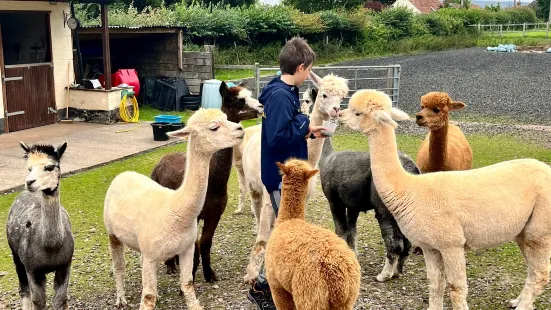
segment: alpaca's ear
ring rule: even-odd
[[[312,100],[314,103],[317,97],[318,93],[317,87],[316,89],[315,87],[311,89]]]
[[[450,110],[460,110],[466,107],[466,104],[462,102],[456,101],[452,101],[451,105],[450,106]]]
[[[309,73],[309,77],[312,81],[315,87],[318,88],[320,87],[322,79],[311,70]],[[316,92],[317,94],[317,91]]]
[[[401,110],[397,108],[392,108],[391,111],[391,115],[392,119],[400,121],[405,120],[410,120],[410,118],[408,114]]]
[[[397,123],[392,119],[391,115],[387,112],[382,110],[378,110],[373,113],[373,118],[377,124],[384,124],[392,126],[393,128],[397,128]]]
[[[30,149],[24,142],[20,141],[20,145],[26,153],[29,153]]]
[[[177,137],[183,139],[187,139],[189,136],[191,132],[191,128],[188,126],[187,126],[182,129],[174,131],[169,132],[165,133],[170,137]]]
[[[283,164],[279,162],[276,162],[276,163],[280,170],[284,175],[287,175],[288,173],[288,168]]]
[[[60,160],[65,151],[67,147],[67,142],[64,142],[64,143],[56,148],[57,159]]]
[[[318,169],[314,169],[316,170],[306,171],[304,173],[305,180],[307,180],[311,178],[316,175],[319,171]]]
[[[225,82],[223,80],[219,88],[219,92],[222,98],[227,98],[229,96],[230,92],[229,88]]]

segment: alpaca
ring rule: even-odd
[[[277,163],[283,174],[281,208],[276,223],[266,249],[266,275],[269,282],[274,302],[278,309],[352,309],[359,295],[361,276],[361,269],[354,252],[347,246],[346,242],[337,236],[330,230],[313,225],[305,221],[305,212],[306,198],[309,187],[309,179],[319,171],[313,170],[307,162],[299,160],[289,160],[284,164]]]
[[[411,243],[401,232],[394,218],[383,203],[374,186],[370,166],[369,152],[358,152],[350,151],[334,152],[331,142],[331,138],[327,136],[325,140],[321,159],[319,163],[321,184],[324,193],[329,203],[335,227],[335,233],[346,241],[349,247],[357,253],[356,242],[356,224],[360,212],[366,212],[373,209],[380,228],[382,237],[386,248],[386,259],[383,269],[380,274],[376,276],[377,281],[383,282],[400,275],[403,271],[403,266],[409,254]],[[401,164],[407,172],[414,174],[420,174],[419,170],[412,159],[405,154],[398,152]]]
[[[260,157],[261,131],[253,134],[244,149],[243,156],[243,165],[244,175],[254,208],[254,214],[260,215],[257,218],[258,233],[251,254],[244,281],[251,284],[259,274],[264,258],[265,248],[271,232],[272,226],[275,216],[268,194],[261,180],[260,169]],[[349,91],[346,79],[330,74],[326,76],[322,79],[311,71],[310,78],[318,90],[310,120],[310,124],[314,126],[321,126],[323,122],[338,117],[338,113],[340,109],[340,104]],[[312,167],[316,168],[320,159],[324,139],[308,139],[308,161]],[[312,178],[309,183],[309,188],[307,201],[313,192],[315,187],[317,178]]]
[[[33,145],[29,147],[25,143],[20,142],[21,147],[25,150],[27,161],[27,167],[30,172],[25,181],[26,190],[16,197],[10,209],[6,227],[8,244],[11,250],[19,282],[22,310],[39,309],[46,309],[46,274],[55,272],[53,310],[63,310],[68,309],[68,290],[70,271],[74,250],[74,240],[68,214],[60,203],[60,161],[67,147],[67,141],[56,148],[50,145]]]
[[[311,114],[311,108],[313,105],[317,96],[317,89],[315,88],[311,88],[313,89],[308,88],[303,94],[303,101],[301,105],[301,109],[302,113],[308,116]]]
[[[237,171],[240,193],[238,200],[238,206],[234,213],[237,214],[242,214],[247,194],[247,188],[245,180],[242,162],[242,157],[245,146],[252,135],[256,132],[260,132],[261,128],[261,125],[256,125],[245,129],[245,137],[243,143],[235,147],[234,148],[233,164]],[[303,101],[301,105],[301,109],[304,114],[309,116],[313,105],[317,96],[317,88],[308,88],[303,94]],[[258,216],[255,212],[253,203],[251,205],[251,211],[255,216],[257,223],[258,221]]]
[[[217,276],[211,265],[211,250],[213,237],[221,217],[226,207],[228,198],[227,191],[227,184],[230,176],[233,151],[231,147],[216,152],[211,159],[206,200],[198,219],[204,221],[201,237],[196,243],[194,255],[193,275],[194,279],[201,257],[204,277],[207,282],[217,281]],[[228,121],[235,122],[258,117],[263,111],[262,105],[255,99],[251,98],[251,92],[242,84],[229,88],[223,81],[219,89],[222,99],[222,105],[221,109],[227,116]],[[154,168],[151,174],[152,179],[161,185],[174,190],[178,189],[183,181],[186,165],[186,154],[181,151],[164,155]],[[176,265],[178,257],[176,256],[166,261],[168,275],[176,272]]]
[[[416,122],[420,126],[429,128],[429,131],[419,150],[416,162],[423,173],[443,171],[468,170],[472,168],[472,150],[467,140],[459,127],[449,123],[449,112],[455,110],[460,110],[466,107],[464,103],[452,100],[448,94],[437,92],[431,92],[421,97],[421,106],[422,110],[416,114]]]
[[[216,151],[233,146],[241,142],[244,134],[243,127],[239,124],[227,121],[227,116],[218,109],[200,109],[189,118],[187,126],[180,130],[166,133],[170,136],[188,139],[186,170],[183,182],[177,190],[166,188],[144,175],[129,171],[123,172],[114,178],[106,194],[104,208],[104,222],[108,235],[117,292],[115,306],[123,306],[127,304],[124,291],[124,271],[125,267],[124,252],[125,246],[142,253],[142,295],[139,310],[154,309],[157,301],[157,264],[179,254],[180,276],[180,287],[185,297],[188,309],[203,309],[195,295],[192,272],[193,264],[194,246],[197,236],[197,218],[203,207],[207,190],[207,178],[211,159]]]
[[[406,113],[392,107],[391,98],[383,92],[363,90],[353,95],[348,108],[342,112],[341,121],[354,130],[362,131],[368,137],[373,179],[377,190],[388,209],[395,217],[401,230],[407,238],[423,250],[429,283],[429,309],[442,309],[446,279],[450,285],[450,298],[454,309],[467,309],[467,285],[465,251],[494,247],[514,240],[518,245],[528,265],[528,274],[523,290],[517,298],[510,301],[509,306],[518,310],[533,309],[534,300],[540,295],[549,281],[551,250],[551,168],[545,163],[532,159],[511,160],[472,170],[439,172],[417,175],[408,174],[399,163],[395,132],[397,125],[393,118],[399,120],[409,119]]]

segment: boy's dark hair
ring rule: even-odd
[[[310,66],[314,61],[316,57],[315,53],[308,44],[306,40],[302,38],[298,37],[294,37],[288,41],[282,49],[279,55],[279,59],[280,69],[283,74],[295,74],[298,67],[302,64],[306,67]]]

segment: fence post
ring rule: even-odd
[[[502,39],[503,31],[503,24],[500,24],[500,39]]]
[[[524,23],[523,26],[523,39],[526,35],[526,23]]]
[[[393,94],[394,82],[394,68],[390,67],[387,70],[387,87],[386,85],[387,90],[386,92],[390,97],[391,95],[392,100],[394,100]]]
[[[478,31],[480,34],[481,30],[481,25],[482,24],[478,23]]]
[[[256,97],[258,100],[260,93],[260,67],[259,63],[255,63],[254,66],[254,74],[256,93]]]
[[[549,36],[549,20],[546,24],[546,37],[548,40]]]
[[[214,56],[215,50],[215,46],[213,45],[204,45],[204,51],[208,53],[209,53],[209,57],[211,62],[211,67],[212,77],[214,80],[215,76],[215,60]]]
[[[392,98],[394,102],[395,100],[396,107],[398,107],[399,97],[400,76],[401,74],[401,66],[399,66],[393,68],[393,96]]]

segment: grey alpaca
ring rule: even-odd
[[[30,172],[26,179],[26,190],[16,197],[10,209],[6,228],[8,242],[12,253],[17,275],[19,280],[20,293],[23,310],[35,310],[46,309],[46,273],[55,272],[53,310],[68,309],[68,289],[70,269],[74,250],[74,242],[69,217],[65,209],[61,206],[59,192],[60,168],[60,160],[67,146],[67,141],[57,148],[50,145],[34,145],[30,147],[20,142],[26,153],[27,167]]]
[[[386,249],[386,261],[382,271],[376,278],[381,282],[397,276],[403,272],[403,265],[409,254],[411,243],[401,232],[395,219],[384,205],[375,188],[372,179],[370,164],[370,157],[368,152],[345,151],[339,152],[334,152],[330,138],[325,138],[321,159],[319,165],[322,189],[329,202],[337,235],[344,239],[352,249],[356,250],[356,229],[359,213],[374,209],[376,218],[379,224]],[[405,170],[413,174],[420,174],[420,170],[409,156],[399,152],[400,161]]]

